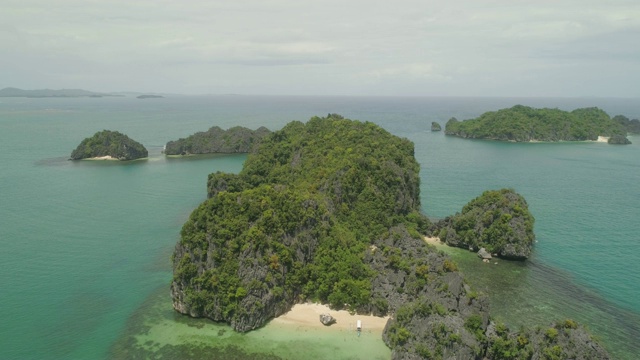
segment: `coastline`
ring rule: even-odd
[[[290,311],[272,320],[268,325],[274,324],[281,325],[290,325],[297,326],[298,329],[305,328],[322,329],[326,331],[356,331],[356,323],[359,319],[362,323],[362,331],[368,333],[383,334],[382,333],[390,316],[380,317],[369,315],[350,314],[347,310],[331,310],[328,306],[316,303],[295,304]],[[319,316],[324,313],[328,313],[336,319],[336,323],[329,326],[323,325],[319,320]]]
[[[106,156],[87,158],[81,160],[98,161],[102,160],[113,161],[119,161],[119,159],[113,157],[108,155],[104,155]]]

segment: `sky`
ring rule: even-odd
[[[0,7],[0,88],[44,89],[79,88],[95,91],[126,91],[201,94],[435,96],[640,97],[640,1],[616,0],[494,0],[384,0],[230,0],[226,1],[206,0],[2,0]]]

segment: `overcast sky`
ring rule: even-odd
[[[296,0],[185,0],[179,1],[137,0],[3,0],[0,6],[0,88],[10,86],[28,89],[55,88],[80,88],[96,91],[130,91],[196,94],[229,94],[480,96],[571,96],[640,97],[640,0],[557,0],[553,1],[483,0],[362,0],[318,1]]]

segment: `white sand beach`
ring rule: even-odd
[[[108,155],[105,156],[89,158],[83,159],[86,160],[120,160],[118,159]]]
[[[305,327],[322,328],[328,331],[335,330],[343,331],[344,330],[356,330],[356,320],[362,321],[362,330],[368,332],[377,332],[381,333],[384,328],[389,317],[381,317],[366,315],[351,315],[348,311],[342,310],[331,310],[328,306],[315,303],[306,303],[304,304],[297,304],[288,312],[272,320],[272,323],[277,324],[296,325]],[[329,326],[323,325],[319,320],[319,314],[328,313],[336,319],[336,323]]]

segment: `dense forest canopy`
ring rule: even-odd
[[[140,143],[131,139],[126,135],[116,131],[103,130],[95,134],[91,137],[85,139],[80,143],[76,149],[72,151],[70,158],[74,160],[107,156],[121,160],[132,160],[147,157],[148,153],[147,149]]]
[[[445,127],[445,134],[467,138],[488,139],[520,142],[537,141],[574,141],[597,140],[599,136],[611,137],[616,135],[625,137],[627,130],[621,123],[610,118],[608,114],[602,110],[594,107],[577,109],[570,112],[550,108],[536,109],[521,105],[517,105],[511,108],[483,113],[479,118],[462,121],[453,118],[448,121]]]
[[[253,130],[243,127],[237,126],[224,130],[217,126],[213,126],[208,130],[204,132],[198,132],[185,138],[181,138],[175,141],[171,141],[166,144],[164,151],[166,155],[180,155],[199,154],[222,153],[248,153],[263,138],[272,132],[264,127]]]

